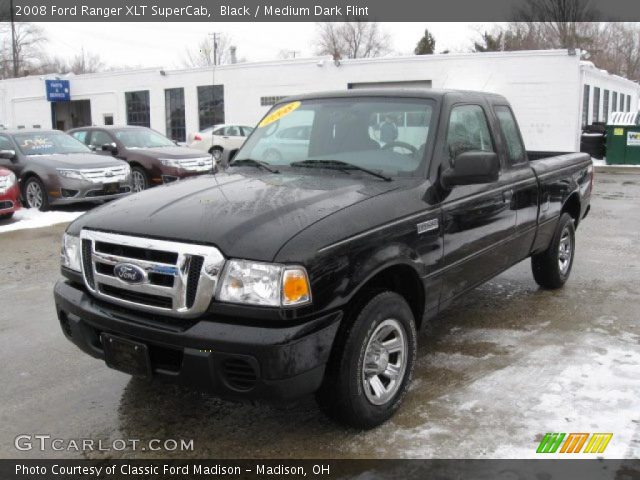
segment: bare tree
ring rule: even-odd
[[[105,65],[98,54],[90,52],[85,52],[84,48],[82,48],[80,53],[75,56],[71,61],[70,67],[70,71],[76,74],[96,73],[105,70]]]
[[[229,35],[222,33],[217,36],[216,45],[212,37],[208,37],[202,40],[196,49],[187,49],[182,60],[182,65],[188,68],[218,65],[229,63],[231,59],[229,49],[231,45],[231,39]]]
[[[363,58],[383,56],[391,52],[390,37],[380,26],[378,22],[370,22],[355,21],[342,23],[322,22],[316,24],[316,55],[330,55],[337,60],[344,58]]]
[[[12,43],[11,23],[3,23],[0,23],[0,52],[2,63],[0,71],[0,75],[4,78],[14,77],[14,61],[18,76],[23,76],[32,73],[39,65],[43,58],[43,47],[46,42],[46,37],[44,31],[40,26],[30,23],[15,23],[15,60],[14,57],[14,47]]]

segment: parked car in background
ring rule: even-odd
[[[70,130],[68,133],[99,154],[112,156],[128,162],[132,171],[132,182],[134,192],[139,192],[153,186],[171,182],[199,174],[208,173],[214,169],[215,163],[210,155],[204,155],[201,151],[191,148],[180,146],[165,136],[149,128],[133,126],[102,126],[100,127],[84,127]]]
[[[263,143],[262,141],[255,153],[269,163],[277,163],[282,160],[293,161],[307,156],[311,130],[311,125],[304,125],[285,128],[265,137]]]
[[[89,201],[94,202],[117,198],[131,193],[131,174],[129,166],[120,160],[95,155],[89,148],[65,133],[55,130],[8,130],[0,132],[0,166],[9,169],[18,177],[25,206],[42,210],[48,210],[49,206]]]
[[[5,220],[11,218],[15,212],[20,208],[20,194],[19,187],[16,175],[11,171],[4,168],[0,168],[0,220]]]
[[[216,162],[220,162],[224,153],[228,153],[230,159],[232,153],[240,148],[246,139],[253,130],[253,127],[238,125],[216,125],[194,134],[188,146],[212,154]]]

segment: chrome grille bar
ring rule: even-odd
[[[213,247],[87,230],[82,230],[80,236],[83,242],[82,256],[83,276],[87,287],[93,295],[106,301],[144,311],[178,317],[189,318],[196,317],[206,311],[212,299],[224,262],[224,257],[217,248]],[[131,283],[114,275],[109,275],[95,267],[98,263],[112,267],[121,264],[133,265],[145,273],[142,280],[136,283]],[[149,252],[149,257],[166,259],[163,261],[130,257],[123,254],[106,253],[96,248],[96,243],[113,245],[113,250],[125,252],[127,247]],[[163,285],[151,282],[148,278],[150,274],[174,276],[173,286]],[[163,302],[150,302],[150,297]],[[166,263],[174,258],[176,263]]]

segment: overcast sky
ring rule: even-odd
[[[289,23],[41,23],[49,40],[48,53],[71,58],[84,47],[85,51],[98,53],[106,64],[112,66],[131,66],[172,68],[181,66],[181,61],[187,48],[194,48],[211,32],[227,33],[238,50],[238,58],[244,58],[248,61],[274,60],[281,50],[296,50],[300,56],[313,56],[314,23]],[[492,25],[476,23],[423,23],[383,23],[383,28],[390,34],[393,41],[391,46],[394,51],[403,54],[410,54],[427,27],[436,38],[436,50],[468,51],[481,30]]]

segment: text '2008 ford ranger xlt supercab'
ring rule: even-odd
[[[589,155],[527,152],[507,99],[488,93],[407,90],[334,93],[294,97],[272,107],[225,171],[153,189],[107,204],[75,220],[65,232],[62,253],[62,279],[55,286],[55,302],[63,333],[83,351],[124,372],[195,387],[226,397],[287,401],[313,392],[323,410],[339,421],[361,428],[374,427],[392,416],[408,389],[416,357],[417,332],[452,300],[529,256],[535,280],[544,288],[561,288],[570,274],[575,253],[574,231],[588,212],[594,177]],[[298,129],[295,148],[272,140],[284,129]],[[266,145],[280,150],[265,160]]]

